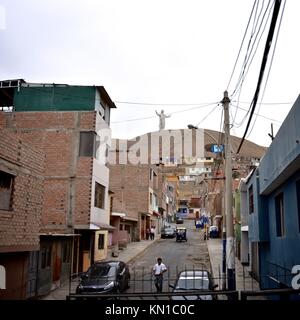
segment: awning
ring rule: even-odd
[[[133,221],[134,222],[138,222],[138,219],[136,218],[126,216],[121,218],[123,219],[121,220]]]
[[[117,212],[112,212],[112,214],[110,215],[115,216],[124,217],[127,215],[125,213]]]
[[[160,216],[160,213],[159,213],[155,211],[153,211],[153,215]]]
[[[116,228],[108,224],[102,223],[98,223],[98,222],[96,223],[91,223],[90,225],[90,229],[93,230],[110,230],[108,231],[112,230],[115,230]]]
[[[217,218],[221,219],[222,217],[222,215],[216,215],[212,217]]]

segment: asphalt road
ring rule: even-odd
[[[203,232],[195,229],[193,221],[185,220],[183,225],[177,225],[187,227],[187,242],[176,242],[176,238],[170,239],[161,239],[157,241],[129,264],[131,274],[130,289],[126,291],[129,293],[146,292],[156,292],[154,281],[152,274],[152,268],[156,262],[157,257],[161,257],[168,270],[164,275],[164,281],[163,292],[167,292],[172,289],[169,288],[169,284],[174,284],[178,272],[187,269],[204,269],[211,272],[210,262],[207,247],[203,237]]]

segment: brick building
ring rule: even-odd
[[[42,295],[59,286],[68,278],[71,272],[75,273],[86,270],[94,260],[101,260],[107,256],[108,232],[112,230],[109,224],[109,201],[108,194],[109,170],[106,165],[105,156],[109,147],[110,131],[109,127],[110,119],[110,108],[116,108],[103,86],[75,86],[51,84],[33,84],[19,80],[15,82],[6,80],[1,83],[0,106],[7,107],[9,112],[0,112],[0,125],[40,150],[45,154],[45,164],[43,202],[41,218],[40,241],[40,256],[45,257],[39,265],[38,274],[38,294]]]
[[[124,165],[117,164],[115,165],[110,165],[110,189],[114,192],[111,219],[111,224],[116,228],[113,234],[113,239],[112,244],[116,245],[123,242],[138,241],[146,239],[146,229],[153,225],[159,230],[161,225],[160,214],[158,208],[158,197],[157,193],[158,181],[158,172],[156,166],[142,165],[132,165],[128,164]]]
[[[5,269],[5,289],[0,290],[0,299],[21,299],[28,298],[35,295],[36,272],[36,267],[35,263],[37,254],[40,248],[39,236],[41,221],[43,197],[44,154],[40,151],[25,143],[9,131],[1,129],[0,150],[0,263]]]

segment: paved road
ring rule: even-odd
[[[183,226],[187,227],[187,242],[176,242],[175,238],[173,239],[161,239],[147,249],[139,256],[130,263],[131,277],[130,289],[126,292],[154,292],[156,291],[151,273],[152,268],[156,261],[157,257],[161,257],[168,268],[168,272],[164,273],[164,286],[163,291],[165,292],[169,290],[169,284],[173,284],[179,271],[186,269],[205,269],[211,271],[209,257],[206,243],[203,239],[203,235],[200,231],[196,231],[194,225],[193,221],[185,220]]]

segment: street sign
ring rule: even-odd
[[[224,145],[220,145],[214,144],[211,146],[211,152],[215,153],[219,153],[224,152]]]

